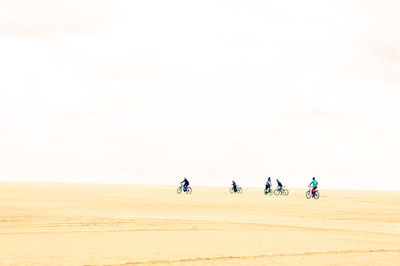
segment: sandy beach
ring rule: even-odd
[[[307,190],[291,189],[289,196],[264,196],[262,188],[245,188],[242,195],[230,195],[227,188],[193,186],[193,195],[177,195],[175,186],[71,184],[41,183],[22,183],[0,182],[0,264],[5,265],[259,265],[265,264],[288,265],[304,265],[312,263],[320,265],[394,265],[400,261],[400,192],[376,191],[345,191],[321,190],[320,200],[307,200],[304,195]]]

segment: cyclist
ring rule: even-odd
[[[277,179],[276,179],[278,187],[278,190],[281,191],[283,186],[281,182]]]
[[[312,197],[316,196],[315,195],[315,192],[317,188],[318,184],[318,181],[314,178],[316,177],[313,177],[311,183],[308,185],[311,186],[312,184]]]
[[[237,185],[234,180],[233,182],[232,180],[232,186],[235,193],[237,192]]]
[[[267,194],[270,190],[271,186],[271,179],[272,178],[268,177],[268,180],[267,180],[265,188],[267,190],[265,190]]]
[[[186,178],[185,176],[184,180],[179,184],[184,184],[183,187],[183,191],[186,192],[188,185],[189,187],[189,182]]]

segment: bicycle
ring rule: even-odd
[[[180,193],[185,192],[188,194],[191,194],[192,192],[192,188],[189,186],[186,187],[186,191],[184,189],[183,183],[179,188],[178,186],[177,193],[178,194],[182,194]]]
[[[282,195],[286,196],[290,193],[289,192],[285,187],[283,187],[280,189],[278,188],[274,190],[274,195],[279,196],[277,195]]]
[[[267,189],[266,187],[264,190],[264,194],[267,195],[272,196],[273,192],[272,194],[272,189],[270,188]]]
[[[236,193],[241,194],[242,192],[242,188],[238,186],[237,185],[236,191]],[[233,188],[232,186],[229,190],[229,191],[231,194],[235,193],[234,189]]]
[[[317,189],[315,190],[314,195],[313,197],[312,195],[312,191],[313,187],[311,186],[309,186],[309,190],[306,193],[306,198],[309,199],[312,197],[315,199],[318,199],[320,195],[319,190]]]

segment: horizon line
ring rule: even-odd
[[[119,185],[142,186],[169,186],[174,187],[177,185],[167,184],[163,184],[141,183],[123,183],[118,182],[114,183],[104,182],[71,182],[59,181],[61,182],[53,181],[23,181],[19,180],[15,181],[5,180],[0,180],[0,183],[23,183],[27,184],[31,183],[36,184],[34,183],[47,184],[54,184],[87,185]],[[400,192],[400,190],[394,190],[386,189],[388,190],[380,189],[365,189],[359,188],[361,189],[347,188],[321,188],[324,190],[335,190],[358,191],[375,191],[396,192]],[[219,188],[228,187],[228,185],[224,186],[225,185],[197,185],[193,187],[202,187]],[[307,187],[283,186],[292,189],[307,189]],[[265,188],[260,186],[239,186],[245,188]],[[318,189],[321,189],[320,185]]]

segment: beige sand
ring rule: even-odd
[[[199,187],[193,186],[193,195],[176,195],[176,187],[160,186],[73,184],[14,183],[0,182],[0,263],[18,265],[215,265],[261,265],[265,264],[304,265],[312,263],[320,265],[358,264],[363,265],[392,265],[400,263],[400,192],[321,191],[322,197],[318,200],[306,200],[304,196],[305,190],[291,190],[289,197],[263,196],[262,189],[244,188],[243,195],[230,195],[227,188]]]

